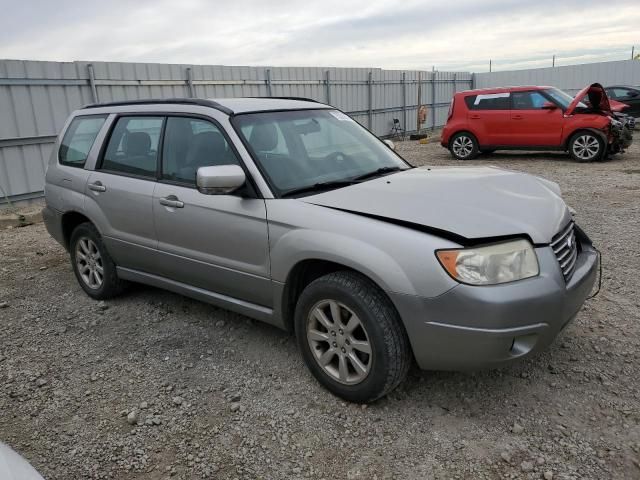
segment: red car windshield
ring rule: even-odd
[[[556,88],[550,88],[543,91],[555,101],[555,102],[559,104],[563,110],[566,110],[574,99],[574,98],[565,92]],[[580,102],[577,107],[587,107],[584,103]]]

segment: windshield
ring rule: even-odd
[[[549,96],[564,110],[566,110],[574,99],[574,98],[565,92],[556,88],[545,89],[545,93]],[[581,102],[576,106],[586,108],[587,106]]]
[[[343,112],[328,110],[282,111],[239,115],[233,118],[233,123],[273,189],[278,196],[321,184],[326,188],[340,187],[363,176],[377,176],[373,172],[380,170],[380,174],[393,170],[411,167],[383,143]]]

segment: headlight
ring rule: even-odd
[[[537,257],[531,243],[524,239],[489,245],[451,250],[440,250],[435,253],[444,268],[451,276],[460,282],[475,285],[492,285],[510,282],[536,276],[539,272]]]

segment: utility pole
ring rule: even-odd
[[[492,70],[492,61],[490,58],[489,65],[489,71],[491,74]]]
[[[555,67],[555,60],[556,56],[554,55],[553,54],[552,63],[552,67]]]
[[[632,46],[631,55],[631,59],[633,60],[635,56],[635,46]]]

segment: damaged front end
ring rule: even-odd
[[[634,125],[632,126],[628,118],[616,118],[616,114],[610,117],[609,138],[609,146],[608,153],[613,154],[622,153],[633,143],[633,131]]]
[[[623,108],[619,103],[609,99],[604,88],[597,82],[586,87],[577,94],[565,113],[567,115],[571,115],[575,113],[592,114],[596,114],[606,116],[609,120],[609,124],[605,130],[607,137],[608,145],[607,154],[612,154],[623,153],[631,144],[633,140],[633,130],[635,126],[635,119],[621,112]]]

